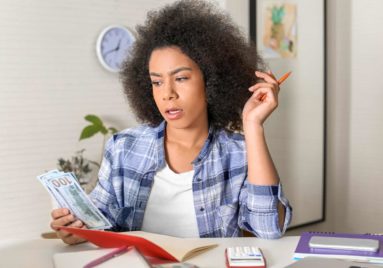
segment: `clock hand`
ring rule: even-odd
[[[118,44],[116,48],[110,50],[104,53],[104,56],[106,56],[111,53],[119,50],[121,42],[121,39],[120,39]]]
[[[121,39],[120,39],[117,46],[115,50],[117,50],[115,51],[119,50],[121,42]]]
[[[104,56],[106,56],[111,53],[117,51],[117,49],[115,48],[113,49],[112,49],[104,53]]]

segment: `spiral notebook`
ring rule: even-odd
[[[346,259],[365,262],[376,263],[383,263],[383,235],[367,234],[351,234],[345,233],[323,232],[306,232],[302,233],[299,241],[293,256],[294,259],[298,260],[309,256],[312,257],[326,257],[331,258]],[[318,248],[311,248],[309,245],[310,238],[314,236],[332,237],[349,238],[357,238],[372,239],[379,240],[380,246],[378,252],[374,252],[351,250],[330,249]]]

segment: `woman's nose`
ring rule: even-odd
[[[174,86],[173,84],[168,82],[168,83],[165,84],[164,92],[163,96],[163,100],[169,100],[177,98],[178,95],[177,94],[175,90],[174,91]]]

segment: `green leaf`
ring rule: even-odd
[[[79,140],[81,140],[92,137],[93,136],[99,132],[101,131],[100,128],[100,126],[96,125],[90,125],[86,127],[85,127],[82,132]]]
[[[114,134],[118,132],[118,130],[117,129],[113,127],[110,127],[108,128],[111,134]]]
[[[104,128],[102,120],[97,116],[95,115],[90,114],[85,116],[85,120],[86,120],[94,124],[95,125],[103,126]]]
[[[103,135],[107,135],[108,131],[104,125],[103,121],[97,116],[92,114],[90,114],[85,116],[85,120],[86,120],[90,122],[96,127],[98,127],[98,131],[102,133]]]
[[[108,131],[103,125],[101,126],[100,127],[100,132],[104,135],[105,135],[109,132]]]

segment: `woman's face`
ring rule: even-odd
[[[184,128],[206,127],[208,119],[207,114],[207,105],[205,91],[205,86],[202,72],[197,64],[190,58],[181,51],[178,47],[173,46],[156,49],[152,52],[149,62],[149,71],[152,84],[153,97],[160,112],[163,117],[168,123],[168,127],[172,127],[186,129]]]

